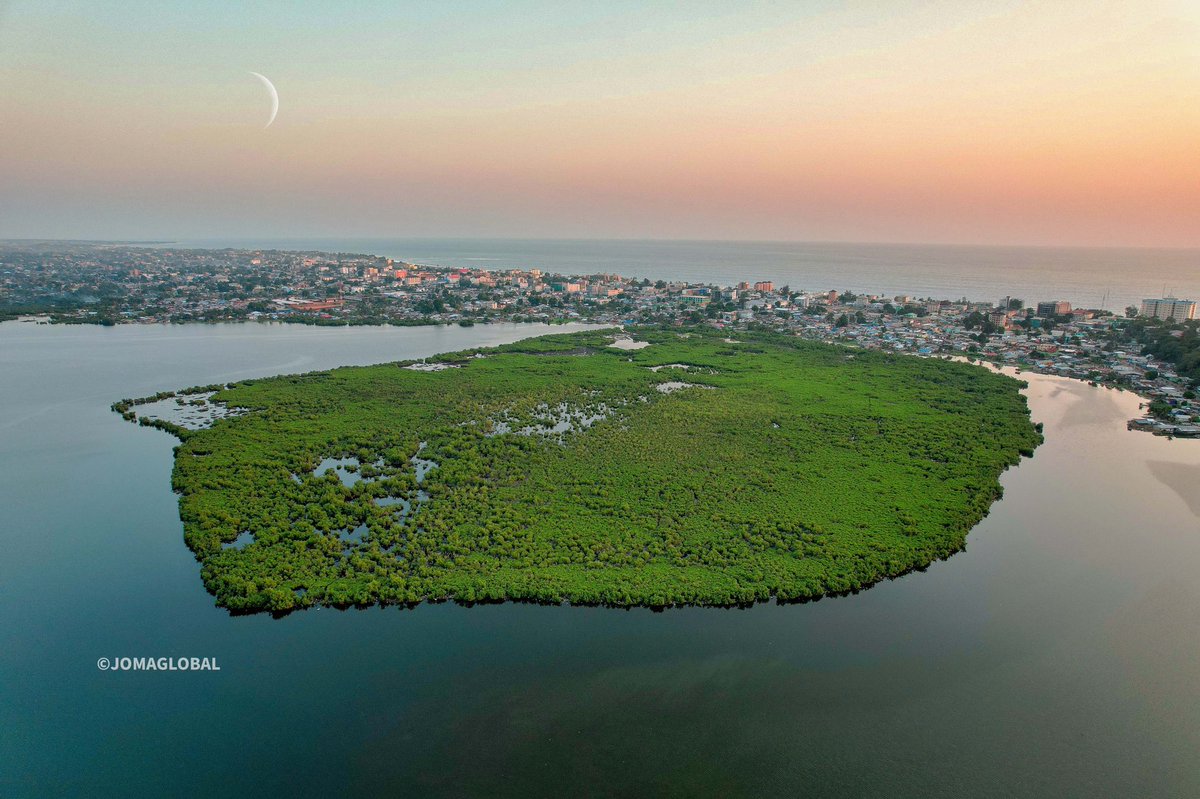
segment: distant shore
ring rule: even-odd
[[[1134,305],[1117,312],[1102,307],[1078,308],[1060,296],[1004,297],[982,302],[905,294],[886,294],[781,285],[759,276],[732,284],[629,277],[611,272],[563,274],[534,267],[506,268],[503,262],[471,267],[429,266],[376,255],[310,250],[217,250],[51,243],[2,251],[7,264],[4,275],[9,317],[61,324],[200,324],[218,322],[272,322],[327,327],[390,327],[470,326],[500,322],[561,324],[577,322],[625,326],[704,325],[720,330],[762,329],[851,346],[922,355],[960,355],[1135,391],[1147,401],[1149,413],[1131,427],[1165,435],[1200,436],[1200,409],[1195,402],[1200,376],[1200,338],[1195,320],[1174,324],[1141,316]],[[32,318],[26,312],[35,308],[47,312]],[[37,308],[53,300],[63,307]],[[570,247],[561,257],[570,265]]]

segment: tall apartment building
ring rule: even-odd
[[[1169,319],[1179,322],[1196,318],[1196,301],[1175,298],[1163,298],[1159,299],[1143,299],[1140,315],[1165,320]]]
[[[1059,300],[1060,301],[1038,302],[1036,309],[1036,316],[1045,318],[1050,317],[1066,315],[1071,313],[1072,307],[1070,302]]]

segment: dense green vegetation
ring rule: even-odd
[[[180,430],[174,475],[187,543],[201,562],[203,581],[221,605],[235,611],[285,610],[317,604],[413,603],[423,600],[492,601],[506,599],[624,605],[739,604],[776,596],[787,601],[858,589],[954,553],[1000,493],[998,475],[1041,442],[1015,380],[971,365],[815,344],[779,334],[740,332],[736,343],[710,331],[643,330],[636,335],[652,345],[635,351],[610,348],[611,332],[553,335],[486,350],[446,354],[432,360],[455,367],[425,372],[390,364],[242,382],[223,389],[214,398],[249,410],[201,431]],[[344,469],[313,474],[323,459],[339,458]],[[570,432],[550,428],[569,417],[577,421]],[[137,406],[124,400],[116,410],[126,414]],[[579,418],[603,416],[584,428]]]
[[[1122,340],[1135,344],[1143,355],[1149,355],[1173,365],[1180,376],[1188,378],[1194,384],[1200,383],[1200,321],[1189,320],[1183,323],[1171,323],[1143,317],[1129,321],[1121,330]]]

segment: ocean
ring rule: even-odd
[[[1103,308],[1117,312],[1148,297],[1175,296],[1200,300],[1200,250],[952,246],[880,244],[703,241],[344,238],[283,239],[263,238],[179,241],[182,246],[296,249],[375,254],[422,264],[487,269],[534,268],[568,274],[614,273],[629,277],[726,284],[767,279],[794,289],[845,291],[996,302],[1003,297],[1019,297],[1027,303],[1066,299],[1078,307]]]

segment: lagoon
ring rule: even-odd
[[[273,325],[80,328],[0,323],[0,539],[0,795],[333,794],[352,791],[420,796],[680,793],[737,796],[770,792],[834,796],[1195,795],[1200,791],[1200,586],[1200,444],[1128,432],[1124,422],[1137,414],[1137,397],[1062,379],[1026,374],[1033,419],[1046,425],[1046,443],[1002,478],[1006,495],[969,537],[966,552],[860,594],[799,605],[653,611],[507,604],[464,607],[448,604],[234,617],[212,605],[186,547],[170,482],[173,437],[130,425],[107,408],[113,400],[188,385],[425,356],[552,331],[532,324],[453,328],[303,328]],[[210,657],[221,664],[220,672],[104,672],[95,665],[100,657]]]

